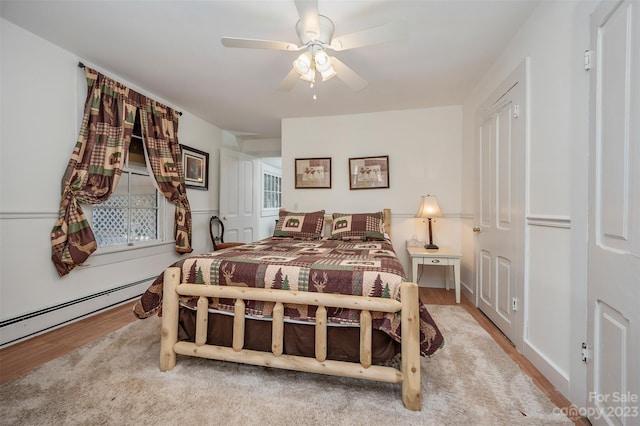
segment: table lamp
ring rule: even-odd
[[[433,244],[432,223],[432,218],[437,217],[441,217],[443,216],[441,211],[436,197],[431,195],[421,196],[421,202],[419,210],[415,217],[428,218],[428,223],[429,243],[424,246],[427,249],[440,249],[437,245]]]

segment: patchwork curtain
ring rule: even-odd
[[[179,113],[151,99],[145,98],[145,104],[141,106],[141,122],[145,145],[149,160],[158,188],[165,198],[176,206],[174,232],[176,242],[174,247],[178,253],[190,253],[192,249],[190,244],[191,240],[192,221],[190,207],[187,197],[185,183],[181,149],[177,138]]]
[[[117,185],[125,163],[137,110],[141,110],[144,137],[146,148],[155,178],[162,194],[176,205],[176,223],[175,227],[176,251],[180,253],[191,253],[191,214],[184,183],[184,175],[181,162],[181,152],[177,137],[178,112],[147,98],[92,69],[85,67],[88,90],[82,123],[77,141],[62,180],[61,199],[58,219],[51,232],[52,260],[59,275],[64,276],[77,266],[82,264],[97,248],[95,237],[80,205],[102,203],[110,197]]]

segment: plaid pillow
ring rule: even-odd
[[[385,240],[384,231],[383,212],[377,212],[375,213],[347,214],[341,213],[334,213],[330,239],[336,239],[347,240],[351,239],[370,240]]]
[[[325,210],[307,213],[297,212],[289,212],[282,209],[279,214],[279,219],[275,227],[273,237],[291,237],[313,239],[320,239],[323,227]]]

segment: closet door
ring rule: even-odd
[[[524,263],[524,180],[525,158],[525,84],[526,72],[524,62],[501,86],[503,90],[499,90],[485,103],[479,118],[478,134],[479,140],[479,190],[477,254],[478,307],[505,335],[517,347],[521,347],[523,336],[522,320]]]
[[[640,119],[640,3],[627,0],[617,2],[603,1],[591,15],[591,55],[590,124],[588,283],[588,343],[592,348],[592,359],[588,359],[588,416],[592,424],[638,425],[640,421],[640,306]]]

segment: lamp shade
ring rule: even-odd
[[[423,218],[428,218],[439,217],[443,216],[441,211],[436,197],[431,195],[421,196],[421,202],[419,210],[416,215],[416,217]]]

